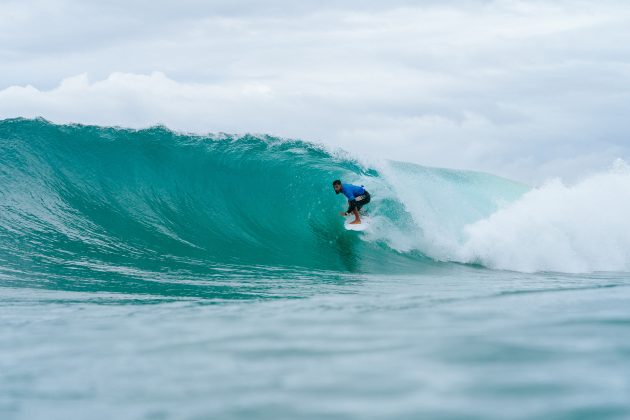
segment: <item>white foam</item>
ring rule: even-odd
[[[579,272],[606,271],[630,271],[630,168],[622,161],[617,161],[610,171],[594,175],[573,186],[566,186],[559,180],[554,180],[539,188],[534,189],[512,204],[484,219],[465,227],[466,240],[459,249],[459,260],[463,262],[479,262],[488,267],[529,272],[540,271]]]
[[[557,179],[533,189],[490,175],[417,167],[380,167],[379,171],[386,181],[375,195],[377,201],[382,195],[394,197],[402,203],[415,226],[404,226],[397,216],[387,215],[391,222],[379,221],[380,229],[375,229],[364,239],[384,242],[394,249],[405,252],[417,250],[436,260],[469,263],[478,263],[490,268],[527,272],[550,271],[577,273],[600,271],[615,271],[630,272],[630,167],[619,159],[610,170],[589,177],[573,185],[566,185]]]

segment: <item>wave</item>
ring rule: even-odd
[[[267,136],[195,135],[176,133],[160,126],[142,130],[76,125],[56,125],[41,119],[11,119],[0,121],[0,257],[3,276],[47,276],[98,271],[109,273],[164,272],[182,267],[207,274],[238,271],[244,267],[269,267],[350,272],[406,272],[425,269],[438,261],[479,264],[491,268],[528,271],[553,270],[564,271],[629,270],[630,229],[623,215],[628,213],[628,171],[623,168],[596,176],[570,188],[556,182],[537,189],[489,174],[426,167],[393,161],[366,166],[349,155],[304,142]],[[332,179],[366,185],[374,198],[368,209],[374,222],[365,233],[346,232],[337,213],[345,202],[331,190]]]

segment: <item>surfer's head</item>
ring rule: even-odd
[[[341,187],[341,182],[340,180],[336,180],[332,183],[336,194],[339,194],[341,191],[342,185]]]

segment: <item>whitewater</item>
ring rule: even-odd
[[[630,416],[628,367],[630,314],[630,166],[620,158],[605,170],[568,185],[556,179],[534,187],[487,173],[422,166],[406,162],[370,161],[308,142],[262,135],[186,134],[159,127],[139,129],[51,123],[45,120],[16,118],[0,121],[0,347],[0,414],[2,418],[435,418],[622,418]],[[337,179],[366,186],[373,198],[368,207],[372,223],[365,232],[347,232],[338,213],[346,204],[332,190],[331,181]]]

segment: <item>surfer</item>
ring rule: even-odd
[[[348,224],[360,224],[361,222],[359,211],[364,205],[370,203],[370,195],[364,187],[351,184],[342,184],[340,180],[335,180],[332,184],[336,194],[343,193],[348,199],[349,206],[347,212],[340,212],[340,215],[346,216],[352,212],[356,219]]]

